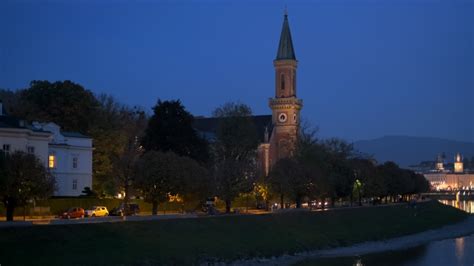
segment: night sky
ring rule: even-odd
[[[255,114],[271,114],[267,100],[274,94],[274,72],[272,61],[276,54],[283,18],[284,6],[288,6],[289,18],[295,50],[299,65],[297,77],[298,96],[304,100],[303,117],[320,128],[320,135],[324,137],[337,136],[351,141],[392,135],[429,136],[474,142],[474,1],[438,0],[400,0],[360,1],[354,0],[288,1],[103,1],[99,4],[88,1],[21,1],[1,0],[0,5],[0,88],[16,89],[27,87],[31,80],[72,80],[95,92],[112,94],[123,103],[143,106],[148,112],[158,99],[181,99],[186,108],[195,115],[209,116],[214,108],[228,101],[240,101],[251,106]]]

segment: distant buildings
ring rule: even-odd
[[[451,171],[446,169],[444,160],[443,156],[439,155],[434,169],[424,174],[425,178],[431,183],[432,187],[438,190],[474,190],[474,173],[467,172],[464,166],[462,155],[459,153],[457,153],[454,159],[454,167]]]
[[[36,155],[52,173],[56,180],[57,189],[54,196],[79,196],[85,187],[92,187],[92,139],[77,132],[65,132],[60,130],[60,126],[53,123],[40,123],[34,122],[31,126],[22,120],[7,115],[4,111],[0,102],[0,150],[7,153],[17,151],[21,151]]]

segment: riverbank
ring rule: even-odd
[[[444,226],[440,228],[406,236],[380,241],[366,242],[346,247],[342,247],[308,252],[304,252],[272,258],[255,259],[249,260],[235,261],[229,264],[236,266],[239,265],[300,265],[315,265],[312,261],[321,258],[347,257],[352,256],[359,256],[374,253],[389,251],[401,250],[419,246],[434,241],[460,237],[474,234],[474,214],[462,221],[455,224]]]
[[[404,205],[347,209],[320,212],[294,211],[277,214],[253,215],[236,215],[187,219],[176,219],[119,223],[84,224],[39,226],[0,229],[0,263],[7,265],[55,265],[74,264],[127,265],[131,264],[144,265],[165,264],[172,265],[193,264],[207,262],[227,263],[240,259],[279,256],[286,254],[302,254],[306,251],[323,250],[347,246],[369,241],[375,241],[408,235],[440,227],[462,221],[468,215],[454,208],[433,201],[417,204],[416,206]],[[85,260],[91,253],[95,254],[91,260]],[[79,258],[76,262],[70,258]],[[240,261],[246,263],[252,261]]]

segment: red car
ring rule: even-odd
[[[61,218],[65,219],[78,218],[84,218],[85,214],[85,212],[83,208],[78,207],[75,207],[68,209],[66,212],[62,213]]]

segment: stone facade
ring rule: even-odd
[[[268,175],[270,169],[279,159],[289,157],[293,155],[295,151],[300,122],[300,111],[303,105],[302,100],[297,98],[296,76],[298,63],[294,52],[287,14],[285,14],[279,45],[276,58],[273,62],[275,70],[275,89],[274,98],[270,98],[269,105],[272,111],[272,131],[266,134],[265,141],[258,147],[260,166],[263,170],[264,175]]]

